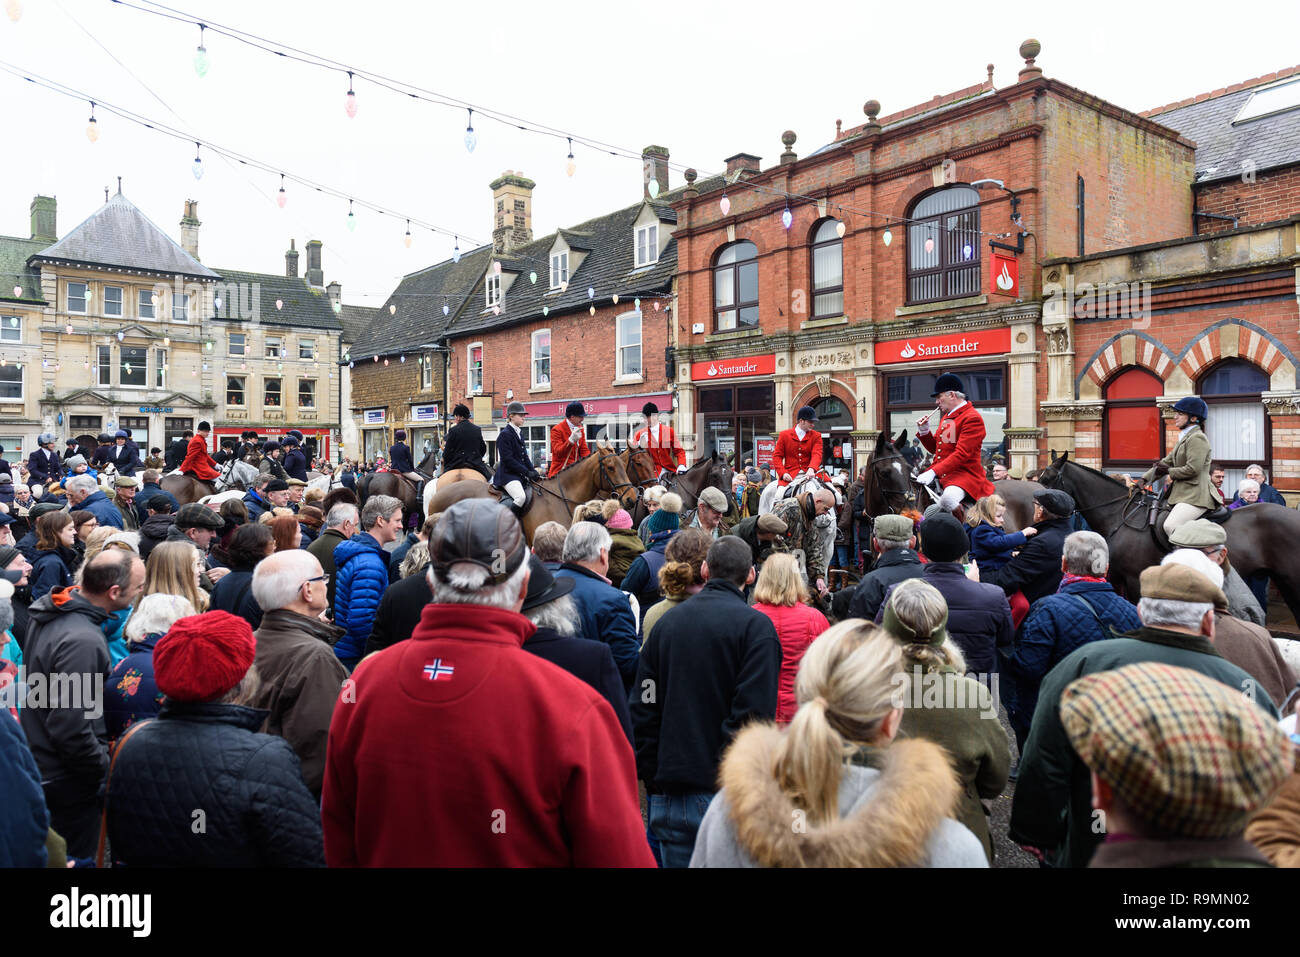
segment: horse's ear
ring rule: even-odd
[[[905,428],[894,443],[895,448],[899,450],[904,449],[907,445],[908,432]]]
[[[885,453],[889,445],[889,437],[887,432],[881,431],[878,435],[877,441],[875,447],[875,452],[877,456]]]

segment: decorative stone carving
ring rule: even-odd
[[[1289,415],[1300,414],[1300,393],[1291,393],[1265,394],[1261,397],[1266,410],[1269,415]]]
[[[1046,420],[1100,420],[1104,412],[1104,403],[1084,402],[1070,402],[1068,403],[1042,403],[1040,408]]]
[[[1049,354],[1064,354],[1071,352],[1070,330],[1063,326],[1047,330],[1046,334]]]
[[[854,368],[854,356],[851,348],[799,352],[794,355],[793,359],[795,368],[800,372],[814,372],[818,370],[850,370]]]
[[[818,375],[815,380],[819,396],[826,397],[831,394],[831,377],[826,375]]]

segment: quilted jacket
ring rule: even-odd
[[[163,706],[158,719],[138,728],[119,750],[106,795],[108,834],[115,862],[138,867],[323,867],[323,843],[319,810],[302,779],[298,759],[285,739],[255,732],[265,719],[266,712],[230,704],[169,702]]]
[[[46,838],[48,827],[48,816],[39,773],[19,724],[11,718],[7,710],[0,710],[0,868],[27,867],[44,867],[46,863]]]
[[[636,673],[639,654],[637,639],[637,622],[626,595],[599,576],[584,567],[565,562],[555,574],[557,578],[569,577],[575,581],[572,597],[579,611],[583,636],[588,639],[599,640],[608,644],[625,685],[629,690]]]
[[[383,594],[389,583],[387,553],[371,534],[363,532],[335,547],[336,584],[334,610],[334,622],[346,630],[333,649],[339,659],[350,668],[360,659]]]
[[[1021,532],[1008,532],[987,522],[982,523],[969,529],[968,533],[970,540],[970,557],[977,562],[981,571],[994,571],[1003,567],[1012,558],[1011,551],[1025,547],[1028,538]]]

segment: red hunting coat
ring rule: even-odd
[[[550,447],[551,457],[546,477],[552,477],[564,468],[591,454],[585,438],[584,430],[580,427],[577,433],[578,439],[576,443],[569,442],[572,425],[565,418],[550,429]]]
[[[820,469],[823,459],[823,446],[821,433],[815,430],[807,432],[801,442],[798,438],[797,429],[791,428],[780,433],[776,443],[771,462],[772,473],[778,478],[780,487],[788,484],[783,478],[787,473],[793,478],[810,468],[815,471]]]
[[[968,401],[941,419],[936,430],[917,434],[921,444],[935,456],[931,467],[944,487],[955,485],[961,488],[973,499],[977,500],[997,491],[987,478],[981,463],[981,447],[986,434],[984,422],[979,412]]]
[[[180,467],[182,472],[192,472],[200,479],[206,481],[214,481],[219,475],[215,462],[208,453],[205,438],[200,434],[196,434],[188,443],[186,455]]]
[[[634,435],[633,444],[648,450],[657,468],[661,471],[675,472],[677,467],[686,464],[685,450],[681,445],[674,430],[669,425],[659,424],[657,439],[651,435],[649,427],[642,428]]]

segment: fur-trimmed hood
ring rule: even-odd
[[[879,772],[854,766],[846,767],[840,793],[840,818],[823,826],[795,829],[797,807],[779,787],[772,769],[782,732],[769,724],[749,726],[738,735],[722,762],[720,773],[737,842],[761,867],[903,867],[924,865],[933,832],[952,814],[961,788],[943,749],[927,740],[899,740],[880,752],[882,761]]]

